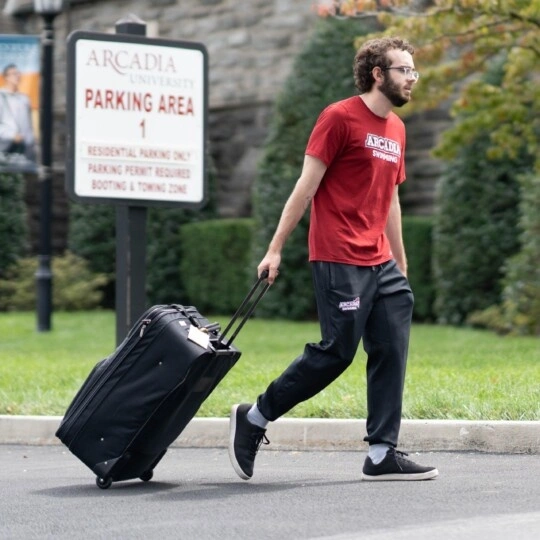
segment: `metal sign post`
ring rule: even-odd
[[[116,274],[115,297],[116,319],[116,344],[120,345],[130,328],[144,310],[146,301],[145,289],[146,277],[146,234],[147,208],[128,205],[116,205]],[[146,35],[146,25],[138,22],[126,21],[119,21],[115,27],[116,33],[144,36]]]

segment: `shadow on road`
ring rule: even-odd
[[[352,484],[357,484],[360,480],[342,481],[324,481],[306,479],[301,482],[294,481],[288,482],[260,483],[240,482],[236,481],[228,482],[201,483],[191,482],[182,483],[129,481],[113,483],[109,489],[105,490],[99,488],[93,483],[79,485],[61,486],[33,491],[33,494],[57,498],[117,497],[158,495],[160,499],[169,501],[196,500],[214,500],[227,498],[238,495],[270,493],[297,489],[334,487]]]

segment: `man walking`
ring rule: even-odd
[[[277,278],[282,248],[310,204],[309,252],[322,337],[319,343],[306,345],[303,353],[258,398],[256,404],[233,405],[231,414],[229,453],[233,467],[240,477],[247,480],[252,477],[255,458],[261,444],[270,442],[265,437],[266,425],[324,389],[352,363],[361,339],[367,356],[367,392],[368,414],[366,425],[369,453],[365,461],[362,474],[363,480],[422,480],[437,477],[438,469],[417,465],[396,449],[401,420],[402,400],[413,304],[413,297],[407,278],[407,263],[402,237],[398,187],[405,179],[404,155],[405,145],[405,129],[403,123],[392,110],[409,102],[413,88],[419,77],[413,61],[414,48],[401,38],[382,38],[366,42],[357,52],[353,66],[354,80],[360,94],[328,106],[320,115],[308,141],[302,172],[284,208],[276,231],[265,256],[258,266],[259,275],[267,269],[270,284]]]

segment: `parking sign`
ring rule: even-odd
[[[68,109],[67,188],[72,199],[82,202],[116,202],[125,201],[131,205],[161,205],[199,207],[206,201],[206,169],[205,165],[207,110],[207,52],[202,44],[119,34],[112,35],[77,31],[68,37],[67,105]]]

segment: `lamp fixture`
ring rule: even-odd
[[[33,0],[35,12],[42,15],[57,15],[62,12],[64,0]]]

